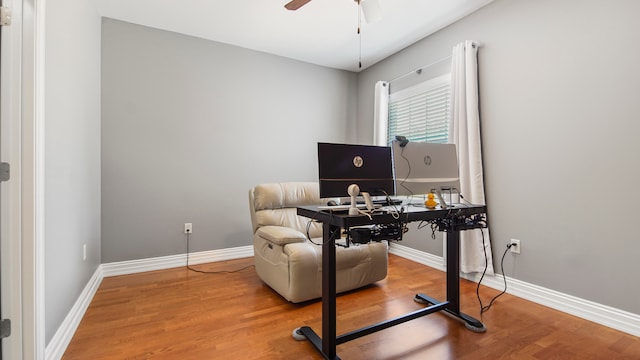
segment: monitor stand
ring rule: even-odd
[[[436,194],[440,203],[441,208],[445,209],[455,207],[451,204],[447,204],[442,193],[443,190],[448,191],[450,195],[449,197],[452,204],[453,202],[453,193],[457,191],[457,189],[453,188],[448,188],[444,189],[432,189],[432,192]]]
[[[448,208],[448,206],[442,195],[442,194],[441,190],[435,190],[435,193],[438,198],[440,203],[440,207],[444,209]]]

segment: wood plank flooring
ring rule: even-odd
[[[81,359],[322,359],[309,342],[293,340],[291,333],[296,327],[310,326],[321,334],[321,301],[313,301],[301,304],[290,304],[261,282],[252,266],[234,273],[206,274],[194,272],[184,267],[145,273],[105,278],[96,294],[64,355],[64,360]],[[640,360],[640,338],[636,337],[506,294],[498,299],[482,319],[488,330],[480,334],[469,331],[459,321],[440,313],[427,316],[339,345],[337,351],[342,359],[633,359]],[[445,298],[445,273],[390,254],[388,278],[374,285],[339,296],[337,301],[339,334],[407,313],[423,307],[412,300],[415,293],[422,292],[437,299]],[[476,284],[463,280],[461,284],[461,310],[479,319],[479,303],[476,297]],[[209,271],[233,270],[252,265],[253,258],[194,266],[198,269]],[[481,296],[485,305],[499,291],[481,286]]]

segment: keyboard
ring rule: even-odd
[[[378,204],[383,206],[392,205],[400,205],[402,204],[402,200],[398,199],[392,199],[394,198],[386,200],[388,199],[373,200],[374,205],[375,204]]]
[[[318,209],[321,210],[342,211],[347,211],[350,209],[351,205],[344,205],[340,204],[342,205],[322,205],[318,206]],[[355,208],[362,209],[367,209],[366,204],[362,203],[364,204],[357,203]],[[374,208],[379,208],[380,206],[381,205],[374,204]]]
[[[391,205],[400,205],[402,204],[402,200],[398,199],[388,199],[390,200],[384,199],[375,199],[377,200],[372,200],[373,205],[380,205],[384,206]],[[362,201],[357,201],[357,206],[359,206],[362,204],[366,204]],[[343,202],[340,206],[345,205],[349,205],[350,203],[348,200],[347,202]]]

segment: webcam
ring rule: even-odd
[[[404,136],[400,136],[398,135],[394,138],[396,138],[396,140],[400,142],[399,145],[401,147],[405,147],[409,142],[409,140]]]

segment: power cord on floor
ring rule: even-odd
[[[476,293],[480,306],[480,314],[481,320],[484,313],[488,311],[491,307],[497,298],[506,293],[507,289],[507,284],[506,277],[504,273],[504,259],[512,244],[508,244],[502,256],[501,261],[501,271],[503,276],[504,284],[504,290],[493,298],[491,300],[488,305],[484,306],[479,293],[481,283],[485,275],[488,268],[488,259],[485,242],[484,232],[480,229],[482,236],[482,241],[484,253],[485,261],[485,267],[481,277],[477,284]]]
[[[219,271],[206,271],[200,270],[193,268],[189,265],[189,253],[190,233],[187,233],[186,236],[186,265],[187,269],[192,270],[190,271],[206,274],[227,274],[236,273],[247,269],[256,266],[254,265],[249,265],[236,270],[226,271],[225,270]]]

